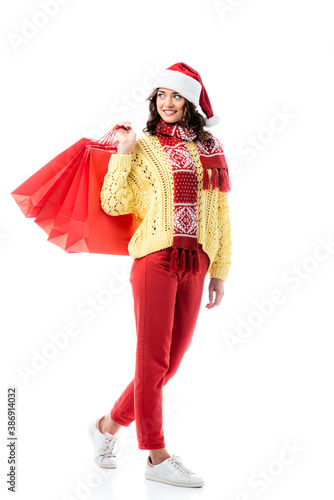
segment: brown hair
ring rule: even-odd
[[[183,115],[181,120],[178,124],[184,127],[190,127],[194,126],[199,140],[208,140],[212,134],[208,131],[204,129],[205,124],[205,120],[204,116],[199,113],[196,109],[195,105],[191,102],[186,99],[183,110]],[[146,126],[142,131],[147,135],[156,135],[156,126],[161,118],[157,110],[156,101],[159,88],[157,88],[145,99],[150,101],[149,106],[149,117]]]

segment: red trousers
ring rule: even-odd
[[[133,296],[137,339],[135,376],[115,403],[110,413],[111,418],[123,426],[129,426],[134,419],[136,423],[136,430],[139,449],[146,450],[164,448],[162,393],[163,387],[176,372],[186,351],[190,345],[200,308],[205,278],[209,265],[209,257],[199,244],[199,254],[201,271],[198,275],[186,274],[182,271],[170,274],[169,266],[171,247],[134,259],[130,275]]]

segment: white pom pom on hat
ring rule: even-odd
[[[218,115],[214,115],[208,95],[198,72],[183,62],[178,62],[167,68],[158,72],[154,78],[156,84],[151,88],[151,92],[158,87],[167,88],[178,92],[197,107],[200,106],[206,117],[205,124],[208,128],[216,125],[220,122],[220,118]]]

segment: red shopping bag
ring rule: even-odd
[[[69,233],[66,244],[65,250],[69,252],[83,252],[128,255],[128,244],[136,229],[135,223],[134,214],[128,214],[116,216],[111,216],[105,213],[102,209],[100,201],[100,193],[111,155],[109,151],[93,147],[88,147],[89,153],[86,164],[86,168],[78,194],[75,206],[72,214]]]
[[[30,177],[11,193],[17,203],[25,216],[29,218],[36,217],[41,209],[45,204],[55,189],[61,182],[73,163],[89,141],[89,139],[83,138],[68,148],[54,158]]]
[[[71,165],[67,170],[61,181],[53,191],[45,204],[40,210],[34,221],[49,235],[54,226],[55,219],[59,211],[68,195],[70,189],[76,175],[80,174],[79,164],[87,148],[82,148],[79,154],[75,158]]]
[[[110,216],[103,211],[100,202],[100,193],[111,155],[117,152],[118,142],[115,138],[115,132],[119,127],[115,126],[104,136],[96,141],[83,138],[51,161],[11,193],[26,217],[36,217],[35,222],[49,235],[48,240],[70,253],[84,252],[123,255],[129,255],[127,246],[136,229],[134,218],[134,214]]]
[[[79,241],[83,240],[88,236],[89,226],[87,223],[89,215],[88,203],[89,181],[89,157],[91,148],[88,148],[86,152],[87,156],[82,166],[81,172],[80,183],[78,187],[75,200],[73,205],[73,209],[70,216],[68,216],[66,241],[64,239],[64,250],[69,252],[88,251],[85,247],[83,249],[79,248],[70,250],[71,246]],[[110,153],[108,153],[108,157],[110,158]]]
[[[86,159],[89,150],[86,148],[78,164],[74,175],[68,188],[64,199],[61,205],[58,209],[54,218],[52,228],[49,234],[48,241],[49,241],[59,246],[65,250],[66,243],[71,219],[77,197],[80,192],[80,188],[85,171]]]

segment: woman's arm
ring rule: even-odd
[[[119,215],[133,213],[135,212],[134,201],[134,194],[132,184],[133,176],[129,173],[131,172],[132,154],[118,154],[112,154],[108,166],[108,171],[106,175],[101,189],[100,198],[102,209],[109,215]]]
[[[116,138],[118,142],[117,154],[112,154],[108,166],[108,171],[104,178],[104,182],[101,189],[100,198],[102,209],[109,215],[118,215],[135,213],[134,200],[134,174],[131,170],[133,149],[136,142],[136,134],[131,126],[131,122],[127,121],[122,121],[115,123],[118,127],[116,133]]]

